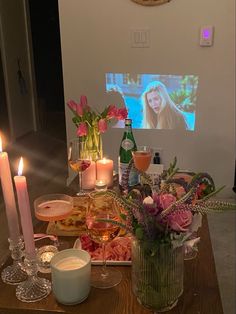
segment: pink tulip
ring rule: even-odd
[[[107,114],[107,118],[109,119],[116,118],[118,109],[117,108],[115,105],[109,105],[108,113]]]
[[[83,106],[81,107],[85,107],[87,104],[87,97],[85,95],[81,95],[80,100],[80,104]]]
[[[81,103],[79,104],[77,104],[76,111],[78,115],[78,116],[82,117],[83,115],[83,107]]]
[[[70,99],[67,103],[67,105],[71,110],[76,111],[77,109],[77,103],[75,101],[71,100]]]
[[[128,112],[126,108],[119,108],[117,111],[116,119],[117,118],[119,120],[123,120],[127,118]]]
[[[107,129],[107,121],[104,119],[100,119],[98,122],[98,129],[100,133],[105,133]]]
[[[86,123],[85,122],[81,122],[78,127],[77,130],[77,136],[81,137],[82,136],[87,136],[88,132],[88,128]]]
[[[167,221],[170,228],[175,231],[180,232],[184,232],[188,231],[190,224],[191,226],[192,220],[192,216],[193,218],[191,211],[187,210],[175,210],[177,211],[173,211],[170,215],[167,216]]]

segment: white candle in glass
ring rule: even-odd
[[[23,168],[23,159],[22,156],[19,163],[18,172],[18,176],[15,176],[14,179],[16,190],[17,192],[18,204],[20,212],[22,229],[24,238],[25,248],[26,253],[28,254],[30,258],[35,258],[36,255],[35,250],[34,235],[30,205],[28,192],[27,187],[26,177],[22,176]]]
[[[6,152],[2,152],[2,140],[0,135],[0,173],[2,189],[5,205],[9,231],[9,237],[12,241],[17,242],[20,234],[18,215],[16,207],[15,197],[14,194],[11,174],[9,162],[8,155]]]
[[[110,187],[113,185],[113,160],[108,159],[104,158],[102,159],[97,161],[97,180],[100,180],[106,182],[107,186]]]

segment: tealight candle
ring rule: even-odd
[[[102,159],[97,161],[97,180],[101,180],[107,183],[107,186],[110,187],[113,185],[113,160],[108,159],[104,158]]]
[[[95,185],[95,190],[98,191],[106,191],[107,189],[107,185],[105,181],[101,180],[96,180]]]
[[[0,175],[3,194],[6,210],[7,219],[8,223],[9,233],[9,238],[15,242],[17,241],[20,233],[19,228],[18,216],[13,188],[12,180],[9,162],[8,155],[6,152],[2,152],[2,141],[0,136]]]

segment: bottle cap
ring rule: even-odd
[[[131,125],[132,123],[132,119],[126,118],[125,121],[125,125]]]
[[[160,164],[160,157],[159,152],[155,152],[155,155],[153,159],[153,163],[156,164]]]

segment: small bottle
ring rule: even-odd
[[[130,119],[125,119],[125,129],[123,137],[121,143],[119,151],[119,159],[118,163],[119,173],[119,183],[121,186],[122,176],[123,174],[127,168],[129,163],[132,158],[132,151],[136,151],[138,149],[137,148],[132,131],[132,120]],[[137,184],[138,184],[139,176],[136,170],[132,168],[130,172],[129,179],[129,186],[133,186]]]
[[[153,164],[160,164],[160,157],[159,152],[155,152],[155,155],[153,159]]]

